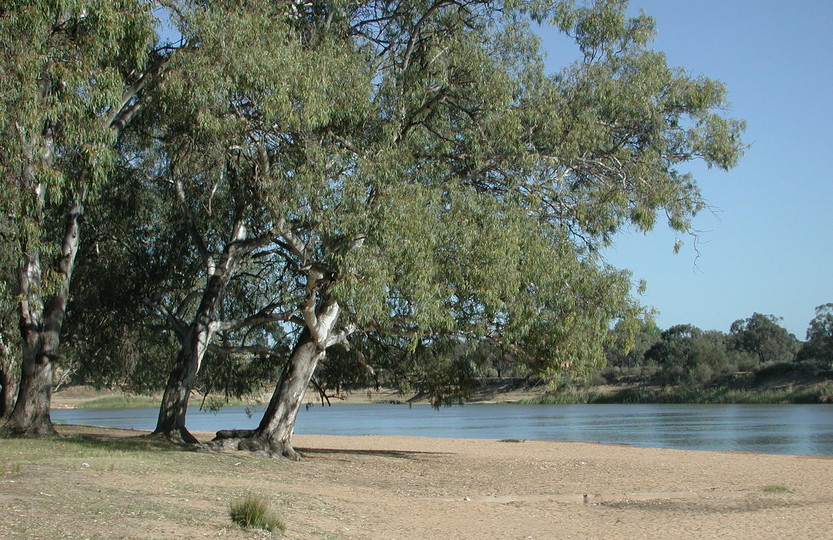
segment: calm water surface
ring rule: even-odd
[[[313,406],[301,409],[295,433],[327,435],[404,435],[434,437],[576,441],[626,444],[649,447],[708,450],[729,450],[784,454],[833,455],[833,408],[828,405],[471,405],[442,408],[438,411],[426,405],[338,405],[330,407]],[[148,430],[154,429],[158,410],[154,409],[81,409],[52,411],[53,421]],[[245,407],[226,407],[216,414],[192,408],[188,414],[188,428],[197,431],[216,431],[220,429],[256,427],[264,408],[256,408],[252,417],[247,416]]]

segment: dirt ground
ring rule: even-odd
[[[77,426],[60,426],[65,439],[50,443],[28,440],[0,440],[0,538],[201,538],[374,539],[751,538],[830,538],[833,525],[833,459],[741,453],[684,451],[579,443],[383,437],[296,436],[294,442],[305,458],[297,463],[232,453],[191,452],[152,443],[135,432]],[[229,523],[228,502],[249,492],[262,494],[283,517],[285,533],[243,530]]]

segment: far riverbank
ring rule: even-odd
[[[798,404],[833,403],[833,380],[819,376],[813,377],[797,374],[767,378],[752,387],[738,388],[731,385],[693,388],[656,386],[640,382],[623,381],[615,384],[587,385],[569,385],[555,388],[547,382],[539,379],[507,378],[483,380],[475,393],[468,399],[466,403],[581,404],[641,403],[692,404]],[[133,408],[158,406],[162,395],[137,395],[111,389],[97,389],[87,386],[66,386],[52,395],[52,409],[88,408]],[[324,399],[316,390],[309,389],[304,401],[309,404],[377,404],[394,403],[427,404],[427,399],[419,394],[402,392],[395,388],[347,388]],[[196,393],[192,396],[191,405],[202,406],[209,409],[229,405],[256,405],[268,403],[271,391],[262,394],[229,401],[210,396],[206,399]]]

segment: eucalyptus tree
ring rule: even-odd
[[[794,360],[800,346],[797,339],[779,324],[781,319],[773,315],[765,315],[755,312],[751,317],[734,321],[730,328],[733,347],[738,350],[747,352],[755,355],[760,363],[777,362],[789,362]]]
[[[600,1],[587,8],[567,2],[495,2],[483,0],[399,0],[355,2],[210,2],[183,9],[182,33],[195,46],[177,57],[164,85],[163,172],[207,269],[205,286],[184,302],[159,306],[185,338],[162,403],[157,433],[188,440],[184,410],[204,353],[217,333],[259,320],[295,327],[295,340],[259,428],[246,432],[235,430],[218,434],[219,443],[294,459],[290,438],[303,394],[329,347],[348,344],[353,333],[396,337],[413,350],[444,340],[474,340],[486,336],[515,346],[526,365],[542,374],[591,368],[601,361],[611,319],[635,315],[628,274],[603,265],[597,253],[625,223],[649,230],[662,212],[673,229],[685,230],[703,203],[694,179],[677,171],[679,164],[699,157],[712,166],[731,168],[741,152],[741,123],[722,117],[726,94],[721,84],[668,67],[662,54],[648,49],[654,26],[649,17],[626,18],[624,2]],[[579,60],[548,76],[529,21],[550,23],[576,40]],[[258,289],[249,314],[230,319],[221,314],[223,291],[250,264],[261,261],[270,286]]]
[[[182,241],[184,230],[164,195],[152,179],[152,172],[144,167],[152,162],[143,155],[147,140],[136,120],[129,129],[122,133],[118,145],[118,154],[107,189],[98,194],[95,203],[84,216],[85,240],[80,247],[78,256],[83,262],[74,275],[73,292],[67,307],[67,320],[63,330],[62,357],[66,357],[77,366],[77,381],[96,386],[118,387],[131,392],[152,393],[164,388],[167,363],[177,343],[168,327],[159,323],[157,314],[149,299],[192,287],[196,270],[186,242]]]
[[[0,10],[0,134],[4,146],[0,166],[5,188],[0,196],[3,214],[14,218],[14,244],[8,246],[17,262],[19,313],[21,340],[21,374],[18,397],[4,432],[16,434],[54,434],[49,414],[53,363],[59,353],[58,346],[79,244],[81,223],[88,200],[105,184],[114,157],[113,141],[138,110],[143,89],[160,73],[164,59],[151,57],[155,37],[151,4],[141,0],[51,0],[22,0],[4,3]]]
[[[816,307],[815,312],[815,317],[810,321],[806,335],[806,340],[801,349],[799,357],[806,360],[814,360],[827,369],[833,368],[833,303],[827,303]]]

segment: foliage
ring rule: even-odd
[[[0,94],[0,133],[11,146],[0,162],[3,177],[26,172],[2,198],[4,215],[15,215],[21,249],[57,230],[66,204],[96,195],[89,213],[90,241],[82,246],[78,290],[69,309],[67,360],[78,362],[83,380],[145,391],[160,387],[177,349],[194,357],[182,374],[200,371],[202,387],[232,395],[250,390],[276,370],[298,339],[332,308],[339,318],[321,349],[355,340],[358,352],[323,366],[317,377],[331,387],[346,379],[378,372],[425,392],[435,404],[453,402],[468,394],[486,349],[498,350],[517,370],[553,377],[563,372],[579,379],[604,364],[606,345],[640,331],[644,350],[652,340],[635,325],[643,310],[631,296],[630,274],[606,265],[598,253],[625,226],[649,230],[663,214],[672,228],[684,232],[704,203],[695,180],[678,169],[691,159],[727,169],[742,155],[742,122],[724,117],[727,95],[721,83],[668,66],[663,54],[650,49],[655,27],[649,16],[627,17],[625,2],[609,0],[583,5],[565,1],[359,2],[165,2],[162,6],[182,44],[153,48],[155,12],[146,1],[83,1],[0,11],[4,76],[15,82]],[[686,350],[657,356],[656,363],[678,364],[689,379],[708,380],[726,361],[712,357],[719,344],[708,335],[686,343],[701,351],[685,360]],[[544,23],[573,38],[575,60],[548,74],[531,24]],[[139,98],[124,91],[140,84],[152,65],[166,70]],[[668,334],[662,341],[672,350],[678,339]],[[620,334],[609,332],[618,319]]]
[[[338,302],[342,322],[381,335],[402,335],[422,367],[411,371],[418,381],[442,381],[451,394],[462,391],[467,362],[448,363],[437,350],[441,343],[476,342],[488,334],[515,348],[517,361],[535,372],[589,371],[600,365],[611,319],[633,317],[639,309],[629,296],[629,275],[601,264],[595,250],[627,223],[650,229],[658,212],[668,214],[671,226],[683,230],[703,202],[693,181],[675,170],[679,164],[696,157],[718,167],[731,167],[741,150],[740,125],[717,114],[726,99],[721,84],[668,68],[662,55],[648,49],[653,24],[646,18],[626,19],[623,4],[607,2],[586,10],[561,2],[552,5],[467,2],[463,5],[404,2],[355,6],[312,2],[288,14],[283,4],[218,2],[193,7],[183,15],[180,31],[192,46],[172,60],[171,76],[159,87],[159,168],[166,180],[181,184],[189,219],[207,249],[219,250],[236,220],[254,235],[274,229],[278,233],[262,268],[273,287],[256,292],[246,285],[229,309],[260,305],[251,294],[293,311],[312,293],[319,304]],[[579,59],[552,76],[545,73],[536,40],[525,19],[529,16],[552,23],[576,38]],[[443,378],[452,366],[460,377]]]
[[[833,402],[833,384],[821,384],[810,388],[801,390],[791,390],[786,388],[763,390],[755,388],[733,388],[729,386],[718,386],[700,387],[690,386],[668,387],[635,387],[613,391],[595,389],[571,388],[566,390],[550,392],[539,397],[521,401],[526,404],[598,404],[615,403],[702,404],[816,404]]]
[[[21,2],[0,11],[0,55],[3,67],[3,90],[0,94],[0,134],[4,142],[3,156],[0,160],[0,174],[6,183],[0,201],[4,215],[15,215],[19,254],[36,249],[57,250],[48,236],[54,218],[63,219],[62,205],[79,199],[104,184],[115,159],[113,141],[117,132],[110,128],[122,112],[122,102],[125,98],[125,82],[133,84],[148,60],[148,52],[154,36],[149,11],[143,2],[134,0],[103,1],[86,0],[75,2]]]
[[[250,528],[263,529],[271,532],[277,530],[282,532],[285,528],[283,521],[271,510],[269,504],[265,498],[261,495],[250,493],[241,499],[230,503],[229,514],[232,521],[241,527],[246,528]]]
[[[171,208],[164,204],[163,193],[143,180],[125,161],[126,156],[120,159],[111,175],[112,184],[87,213],[85,221],[85,242],[81,244],[79,256],[83,261],[76,274],[73,294],[67,308],[67,322],[64,329],[67,356],[76,359],[80,367],[77,376],[77,382],[110,387],[116,386],[132,392],[150,392],[158,390],[164,383],[164,372],[175,346],[171,332],[155,323],[156,314],[147,301],[162,291],[182,290],[194,279],[187,246],[175,240],[181,224],[171,216]],[[122,140],[120,148],[130,156],[131,141]]]
[[[799,348],[799,341],[778,324],[781,319],[772,315],[763,315],[755,312],[751,317],[733,322],[730,329],[731,339],[734,348],[740,351],[745,351],[757,356],[760,363],[793,361]]]
[[[85,207],[104,189],[117,156],[115,140],[140,106],[140,95],[160,66],[151,47],[156,37],[153,26],[152,6],[142,0],[83,0],[66,2],[23,0],[0,8],[0,135],[5,145],[0,160],[0,175],[5,185],[0,196],[0,214],[10,217],[10,243],[3,246],[9,261],[17,270],[16,300],[19,306],[20,358],[21,372],[19,397],[3,432],[47,435],[56,433],[49,417],[49,400],[56,359],[60,358],[60,336],[77,256]],[[75,369],[64,366],[64,376]]]
[[[691,325],[676,325],[660,333],[651,323],[646,323],[634,334],[617,327],[612,331],[614,337],[607,349],[608,367],[599,373],[605,375],[603,380],[588,379],[588,383],[578,386],[567,380],[540,401],[548,403],[652,402],[675,403],[829,403],[831,399],[830,384],[824,381],[829,375],[826,364],[807,352],[811,341],[804,343],[798,356],[794,355],[799,345],[794,337],[778,324],[779,319],[771,315],[754,314],[751,318],[734,321],[728,334],[715,331],[705,332]],[[635,342],[654,341],[652,345],[641,353],[628,350],[630,336]],[[811,329],[824,328],[826,306],[819,306],[817,317],[810,324]],[[620,389],[598,388],[603,383],[615,383]]]
[[[646,352],[661,339],[661,331],[652,319],[636,321],[637,325],[636,331],[627,327],[625,321],[618,322],[613,331],[613,336],[608,345],[605,352],[608,366],[623,368],[631,368],[643,363]]]
[[[803,345],[798,357],[804,359],[812,359],[828,369],[833,368],[833,303],[827,303],[817,307],[815,311],[816,315],[810,322],[806,337],[806,341]]]

